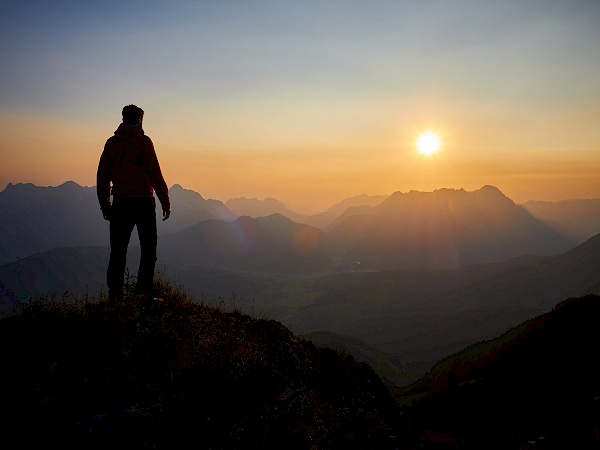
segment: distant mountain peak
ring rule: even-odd
[[[197,192],[193,190],[184,188],[179,184],[174,184],[169,190],[170,195],[173,195],[193,201],[198,200],[204,201],[205,199]]]
[[[265,223],[281,224],[284,223],[288,224],[290,223],[294,223],[291,219],[284,215],[280,213],[275,213],[268,216],[260,217],[256,219],[257,221]]]
[[[62,192],[67,191],[71,192],[75,192],[80,190],[84,187],[73,181],[68,181],[56,187],[56,189]]]
[[[239,206],[248,205],[259,206],[278,207],[283,209],[287,206],[282,202],[272,197],[267,197],[263,200],[259,200],[258,198],[252,198],[240,197],[238,198],[231,199],[226,202],[227,205],[235,205]]]
[[[247,215],[253,217],[262,217],[269,216],[276,213],[298,220],[303,216],[300,214],[290,211],[284,203],[272,197],[267,197],[263,200],[252,198],[239,197],[239,198],[230,199],[224,204],[237,215]]]
[[[392,203],[400,198],[419,198],[444,197],[460,195],[476,195],[497,196],[507,198],[497,187],[490,185],[485,185],[478,190],[468,191],[463,188],[458,189],[452,188],[441,188],[431,191],[427,191],[411,190],[406,193],[401,191],[397,191],[391,194],[383,203]]]
[[[57,186],[58,187],[82,187],[82,186],[75,182],[71,180],[69,180]]]
[[[3,192],[14,192],[25,189],[29,190],[39,187],[31,183],[14,183],[14,184],[9,182]]]
[[[484,185],[483,187],[478,190],[473,192],[477,192],[487,194],[501,195],[501,196],[505,197],[505,196],[501,191],[500,189],[492,185]]]

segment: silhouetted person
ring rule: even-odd
[[[162,207],[163,220],[168,219],[171,213],[168,189],[162,174],[152,141],[143,131],[142,126],[144,111],[135,105],[126,105],[122,111],[123,121],[115,132],[106,142],[97,170],[97,195],[104,218],[110,221],[110,241],[111,251],[107,274],[107,282],[109,290],[109,300],[120,301],[123,295],[123,286],[128,246],[133,228],[137,227],[141,250],[141,254],[135,294],[141,300],[153,299],[153,281],[156,258],[157,235],[155,191]],[[114,198],[111,204],[110,195]]]

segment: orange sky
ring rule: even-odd
[[[256,8],[196,5],[175,2],[167,9],[157,6],[144,9],[137,21],[115,23],[108,6],[77,6],[64,15],[38,2],[27,10],[15,4],[3,18],[0,45],[9,68],[0,77],[0,190],[10,182],[55,186],[69,180],[88,186],[95,186],[95,171],[104,142],[118,126],[122,106],[132,102],[146,110],[144,129],[154,142],[168,186],[179,184],[214,199],[275,197],[294,209],[322,210],[349,196],[450,188],[474,190],[490,183],[516,202],[600,197],[600,45],[600,2],[531,1],[526,7],[516,0],[503,3],[459,0],[451,5],[435,1],[383,3],[364,9],[362,2],[287,4],[257,2]],[[420,132],[434,129],[443,141],[441,151],[429,158],[417,154],[414,144]]]

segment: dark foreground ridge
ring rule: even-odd
[[[428,375],[410,386],[398,390],[397,396],[401,404],[411,405],[408,409],[413,426],[421,431],[423,448],[482,449],[566,449],[600,449],[600,368],[598,350],[600,343],[600,296],[588,295],[563,301],[550,311],[513,328],[498,338],[470,346],[464,350],[439,362]]]
[[[1,381],[3,441],[18,443],[19,448],[57,445],[61,448],[118,448],[137,449],[188,448],[211,449],[375,449],[408,448],[398,409],[388,390],[369,366],[357,362],[351,357],[297,338],[279,323],[193,302],[169,286],[161,286],[161,300],[138,306],[130,297],[121,305],[111,305],[104,299],[76,304],[44,300],[32,301],[16,316],[0,319],[0,339],[3,344]]]

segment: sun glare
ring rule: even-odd
[[[427,156],[431,155],[435,153],[440,149],[441,143],[439,136],[433,132],[427,131],[419,136],[416,143],[418,151],[422,154]]]

